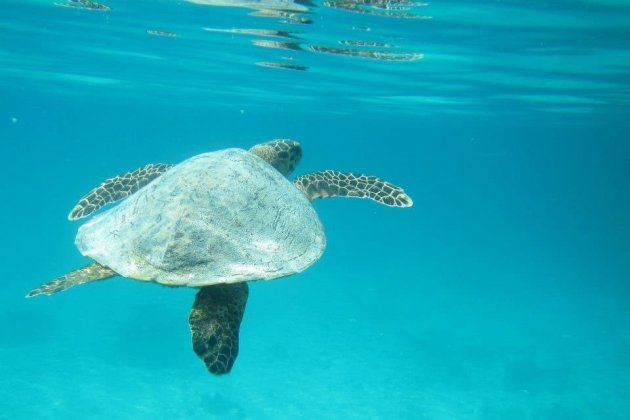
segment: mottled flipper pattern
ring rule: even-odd
[[[277,139],[269,142],[256,145],[251,148],[249,152],[256,155],[264,160],[285,176],[288,176],[295,169],[302,157],[302,149],[300,143],[296,141],[288,139]]]
[[[32,290],[25,297],[32,297],[44,294],[49,295],[62,291],[74,286],[89,282],[105,279],[117,275],[117,273],[107,267],[97,263],[93,263],[59,277]]]
[[[239,331],[248,296],[248,287],[246,283],[234,283],[232,284],[218,284],[201,288],[197,294],[189,318],[189,323],[192,335],[192,342],[194,351],[203,361],[210,372],[217,375],[229,373],[237,357],[239,348]]]
[[[69,220],[76,220],[86,217],[107,204],[117,201],[130,195],[149,183],[174,165],[170,164],[149,164],[142,167],[124,174],[107,179],[80,199],[76,206],[73,208],[68,217]]]
[[[403,189],[393,184],[383,180],[375,176],[342,172],[331,170],[326,170],[301,176],[294,180],[294,184],[301,190],[312,200],[316,198],[337,197],[348,197],[369,198],[385,205],[396,207],[409,207],[413,205],[412,199],[405,193]]]

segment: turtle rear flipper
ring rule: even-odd
[[[388,206],[397,207],[411,207],[413,203],[412,199],[406,194],[402,188],[389,182],[383,180],[375,176],[351,173],[346,173],[333,170],[325,170],[300,176],[294,180],[294,185],[299,189],[311,200],[316,198],[339,197],[345,197],[368,198]]]
[[[189,325],[191,330],[193,349],[198,356],[205,364],[209,372],[218,375],[229,373],[237,357],[239,348],[239,331],[248,296],[248,287],[245,282],[228,284],[218,284],[201,288],[197,294],[189,318]]]
[[[94,281],[101,280],[111,277],[116,276],[116,272],[105,266],[98,263],[94,263],[68,273],[42,285],[30,291],[26,296],[28,298],[44,294],[49,295],[66,290],[71,287],[81,284]]]
[[[102,207],[110,203],[117,201],[134,193],[161,175],[173,166],[172,164],[149,164],[135,170],[108,179],[82,197],[69,214],[68,220],[77,220],[88,216]]]

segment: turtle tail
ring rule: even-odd
[[[98,263],[93,263],[86,266],[63,275],[34,289],[27,293],[26,297],[28,298],[44,294],[49,295],[66,290],[71,287],[85,283],[105,279],[117,275],[117,273],[109,268]]]

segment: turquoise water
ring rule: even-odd
[[[398,2],[380,7],[347,3],[282,4],[299,14],[261,18],[261,1],[230,8],[166,0],[104,1],[111,11],[86,9],[86,3],[2,0],[0,10],[0,125],[4,288],[0,298],[0,418],[107,419],[297,419],[630,419],[630,23],[630,6],[625,1],[437,1],[425,6]],[[51,297],[23,298],[29,289],[87,262],[72,245],[78,224],[65,219],[77,199],[104,179],[151,162],[179,162],[195,154],[227,147],[245,147],[277,137],[296,138],[306,152],[297,173],[334,169],[375,174],[403,186],[415,202],[411,209],[392,209],[363,200],[330,199],[314,202],[328,235],[328,248],[320,261],[299,276],[250,285],[250,297],[241,330],[241,352],[230,375],[212,377],[191,350],[187,318],[196,291],[161,287],[118,278],[79,287]]]

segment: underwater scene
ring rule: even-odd
[[[0,295],[0,419],[229,419],[624,420],[630,417],[630,3],[622,0],[486,1],[355,0],[0,0],[0,158],[3,291]]]

